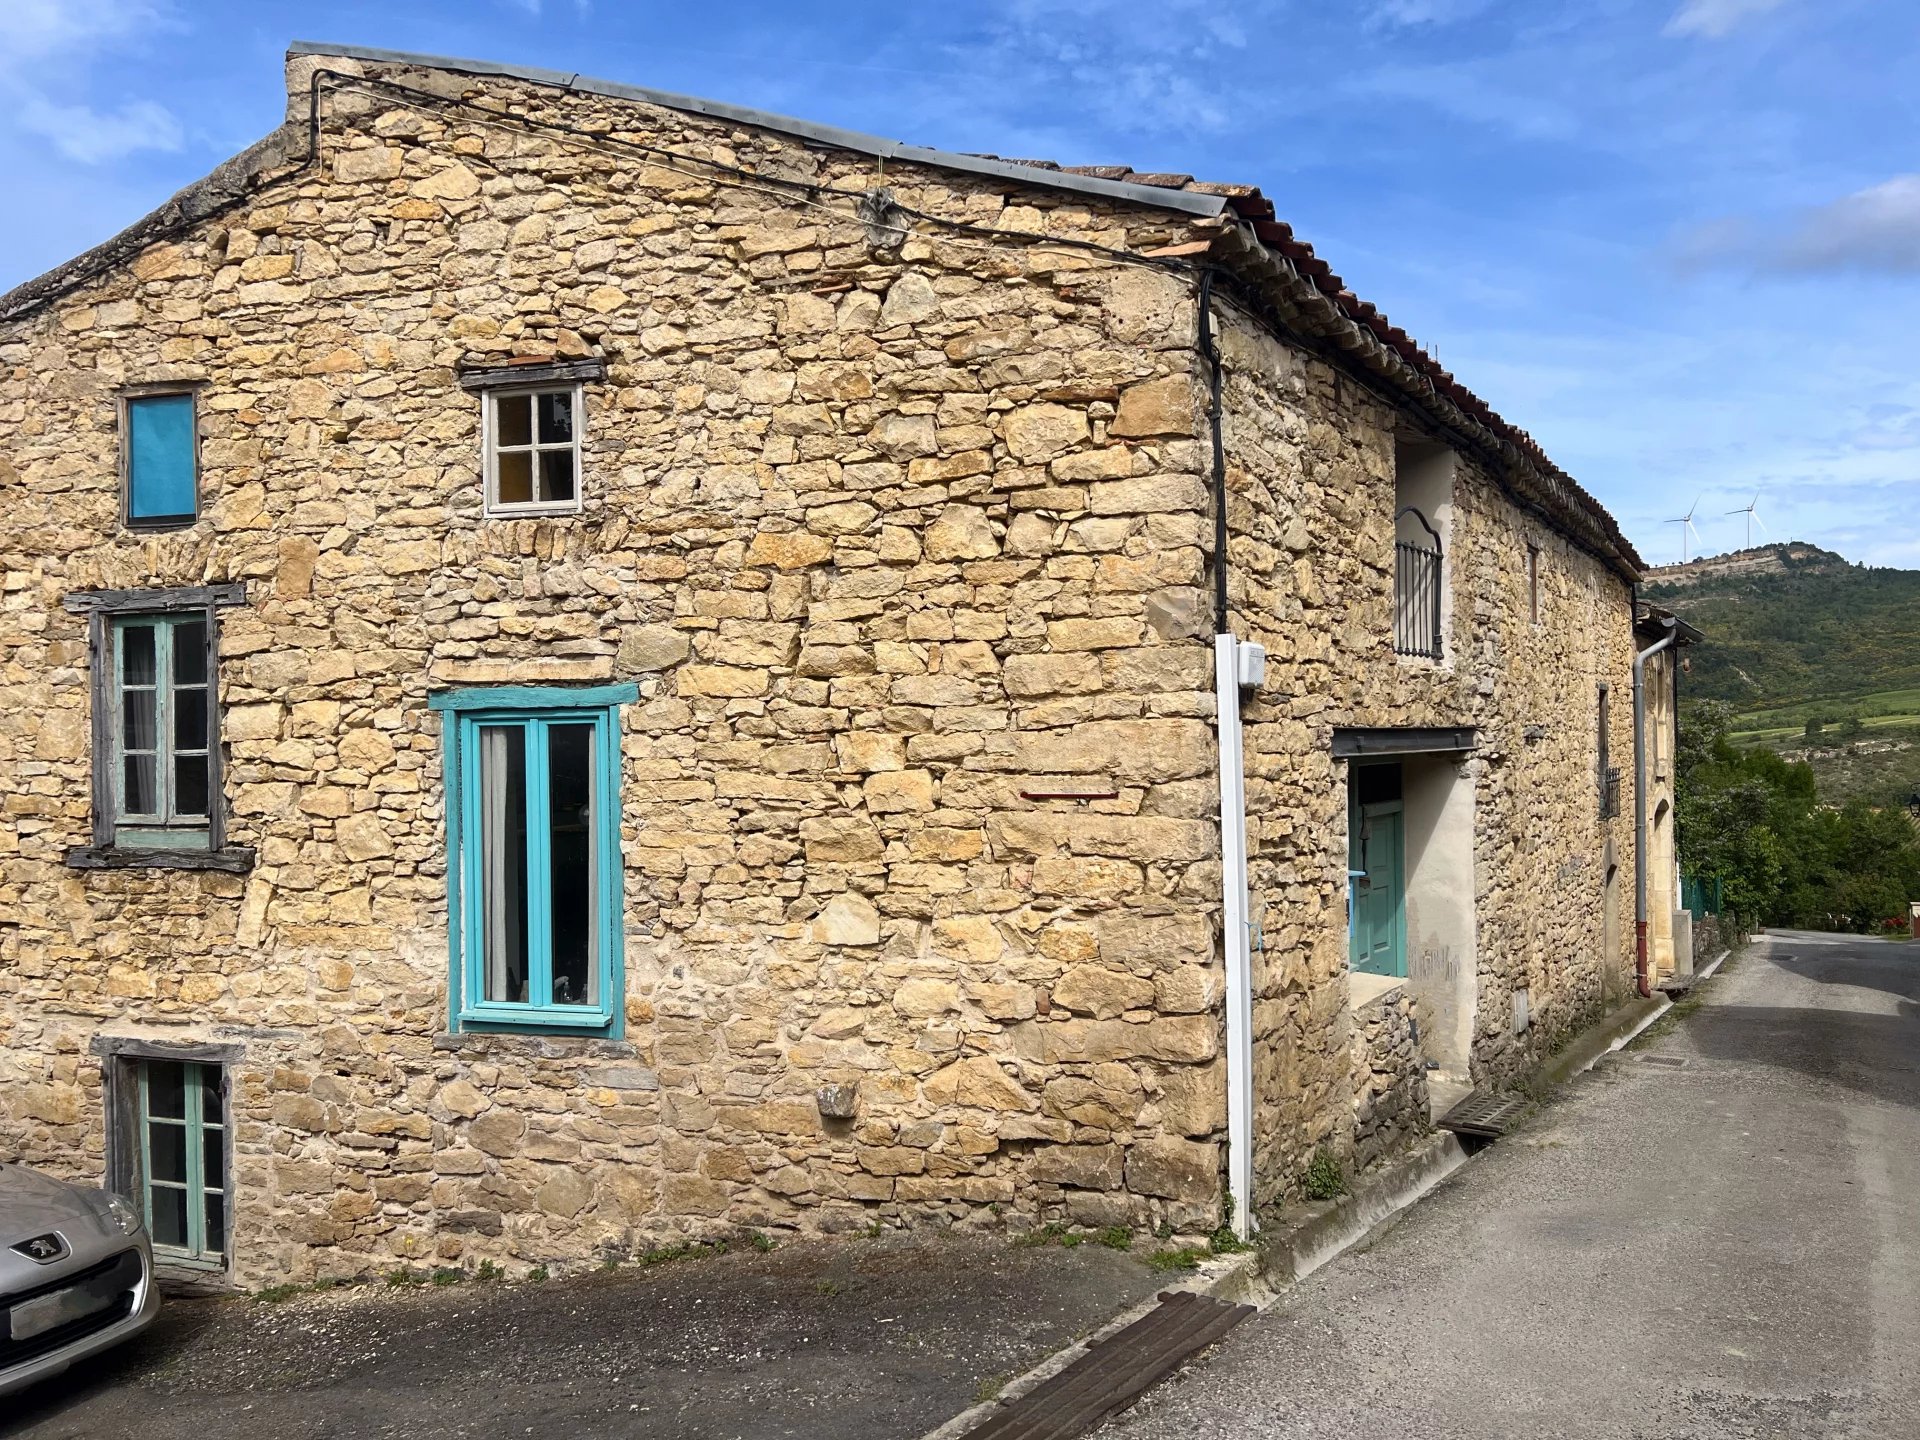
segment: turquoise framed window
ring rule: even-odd
[[[112,740],[110,765],[115,843],[125,846],[206,849],[211,843],[213,740],[210,615],[205,612],[115,616],[110,623],[112,685],[109,707]]]
[[[622,870],[620,859],[618,706],[638,698],[632,684],[588,688],[502,687],[451,692],[431,698],[445,723],[452,1021],[458,1029],[553,1029],[617,1036],[623,1029]]]
[[[228,1195],[223,1069],[219,1066],[182,1061],[149,1059],[138,1062],[139,1177],[143,1212],[157,1261],[215,1269],[224,1265],[227,1251]]]
[[[191,525],[198,517],[198,479],[196,401],[191,390],[129,395],[122,398],[123,436],[124,519],[131,528],[158,528]]]

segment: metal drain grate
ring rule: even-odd
[[[1688,1063],[1687,1059],[1683,1057],[1653,1054],[1642,1054],[1637,1057],[1640,1063],[1650,1065],[1673,1068],[1685,1067]]]
[[[1472,1093],[1453,1107],[1438,1122],[1439,1127],[1458,1134],[1484,1138],[1503,1137],[1528,1106],[1526,1098],[1490,1090],[1481,1090]]]
[[[1231,1304],[1189,1292],[1163,1292],[1158,1305],[1142,1318],[1095,1345],[1063,1370],[966,1433],[962,1440],[1068,1440],[1084,1434],[1133,1403],[1145,1391],[1188,1358],[1215,1341],[1254,1312],[1253,1306]]]

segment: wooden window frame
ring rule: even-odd
[[[228,1074],[224,1066],[197,1059],[147,1056],[133,1060],[134,1110],[138,1156],[138,1203],[152,1246],[155,1264],[190,1270],[226,1271],[229,1262],[233,1219],[231,1131]],[[182,1131],[184,1180],[178,1188],[185,1190],[188,1245],[184,1247],[161,1243],[155,1236],[153,1220],[153,1192],[156,1184],[175,1189],[172,1182],[156,1182],[151,1175],[151,1128],[154,1124],[179,1125]],[[182,1065],[182,1118],[152,1117],[149,1103],[152,1065],[160,1063]],[[223,1200],[223,1221],[218,1236],[208,1236],[206,1196],[214,1188],[206,1185],[205,1148],[209,1128],[218,1131],[221,1154],[217,1192]],[[218,1117],[209,1121],[205,1114],[205,1087],[198,1082],[197,1069],[217,1072]]]
[[[254,863],[253,849],[228,845],[220,713],[218,612],[247,602],[244,581],[173,589],[74,592],[64,598],[67,612],[87,614],[91,724],[91,845],[69,849],[64,859],[69,867],[83,869],[146,867],[245,871]],[[149,618],[204,620],[208,698],[208,811],[204,845],[161,844],[122,843],[121,829],[139,830],[139,825],[126,825],[119,816],[117,771],[119,763],[117,659],[114,631],[118,620]]]
[[[178,530],[193,527],[202,517],[199,391],[205,386],[203,381],[157,383],[126,388],[116,396],[117,421],[119,441],[120,520],[125,529],[143,532]],[[187,397],[191,407],[193,511],[178,516],[136,517],[133,513],[133,473],[132,408],[141,401],[174,397]]]
[[[631,683],[589,687],[480,687],[430,696],[429,707],[442,713],[449,898],[449,1021],[455,1032],[541,1031],[619,1039],[624,1034],[623,871],[621,839],[619,706],[637,701],[637,687]],[[531,733],[557,723],[595,726],[595,793],[607,798],[594,817],[596,899],[593,914],[598,1001],[590,1006],[485,1000],[484,895],[479,869],[482,862],[478,735],[482,725],[521,725]],[[528,995],[544,993],[537,981],[552,974],[551,935],[530,918]],[[542,893],[549,881],[530,843],[528,870],[530,893]],[[529,911],[541,914],[537,900]]]
[[[583,511],[585,498],[584,445],[585,414],[584,385],[579,381],[562,379],[536,383],[490,386],[481,391],[484,488],[484,515],[489,518],[531,518],[576,515]],[[544,453],[570,452],[573,466],[574,494],[570,500],[502,503],[499,498],[499,453],[497,406],[502,399],[526,397],[537,402],[539,395],[568,395],[572,416],[572,436],[569,444],[542,444],[538,438],[538,403],[530,405],[530,444],[507,448],[532,455],[531,478],[536,488],[539,484],[539,456]]]

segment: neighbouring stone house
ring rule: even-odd
[[[167,1259],[253,1284],[423,1263],[569,1264],[744,1227],[831,1233],[869,1225],[1075,1223],[1201,1230],[1292,1199],[1318,1150],[1360,1168],[1422,1132],[1439,1097],[1514,1076],[1631,983],[1632,781],[1607,783],[1629,750],[1636,556],[1602,507],[1328,271],[1253,188],[927,152],[755,112],[506,66],[297,46],[286,126],[109,243],[0,301],[0,1153],[141,1195]]]

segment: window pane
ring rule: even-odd
[[[542,393],[536,397],[539,423],[539,444],[569,444],[573,438],[572,392]]]
[[[172,656],[173,660],[172,683],[177,686],[202,685],[206,683],[206,624],[204,620],[179,621],[170,627],[173,639]]]
[[[504,505],[529,503],[533,500],[532,457],[531,451],[501,453],[497,458],[497,502]]]
[[[157,695],[154,689],[128,689],[122,696],[123,736],[123,749],[128,752],[146,752],[156,749],[157,729]]]
[[[190,517],[197,513],[195,490],[194,401],[190,394],[131,398],[126,405],[128,424],[128,517],[133,520]]]
[[[593,949],[594,850],[593,843],[593,790],[594,726],[574,723],[548,726],[550,858],[553,1004],[585,1004],[598,1002]]]
[[[541,498],[546,501],[571,501],[575,495],[574,470],[574,456],[571,450],[540,451]]]
[[[204,750],[208,748],[208,691],[204,688],[175,689],[173,697],[173,745],[176,750]]]
[[[204,1187],[210,1191],[223,1190],[225,1182],[224,1174],[225,1166],[224,1147],[222,1143],[223,1130],[216,1127],[203,1131],[203,1144],[202,1167]]]
[[[145,1062],[148,1113],[154,1116],[180,1118],[185,1116],[184,1078],[181,1063],[172,1061],[153,1060]]]
[[[173,810],[176,817],[205,817],[208,813],[208,795],[209,791],[208,756],[203,755],[179,755],[175,761],[175,793]]]
[[[522,726],[484,726],[479,730],[481,782],[481,875],[485,965],[484,993],[486,1000],[525,1004],[529,998],[527,917],[528,897],[526,799],[526,732]]]
[[[180,1248],[187,1247],[187,1195],[185,1189],[159,1186],[152,1186],[149,1191],[151,1206],[151,1238],[156,1244]]]
[[[216,1126],[222,1124],[222,1071],[218,1065],[202,1065],[196,1067],[202,1091],[202,1109],[203,1123]]]
[[[149,1124],[149,1177],[151,1181],[184,1184],[186,1180],[185,1124],[156,1121]]]
[[[153,686],[156,682],[155,632],[150,624],[131,624],[118,627],[122,672],[122,684],[128,686]]]
[[[226,1224],[225,1195],[211,1192],[205,1195],[205,1212],[206,1233],[204,1239],[204,1250],[211,1255],[221,1255],[224,1251]]]
[[[527,395],[511,395],[495,397],[495,442],[497,446],[524,446],[532,443],[531,416],[532,397]]]
[[[150,816],[158,813],[156,778],[156,756],[149,754],[129,754],[124,757],[124,789],[122,809],[124,814]]]

